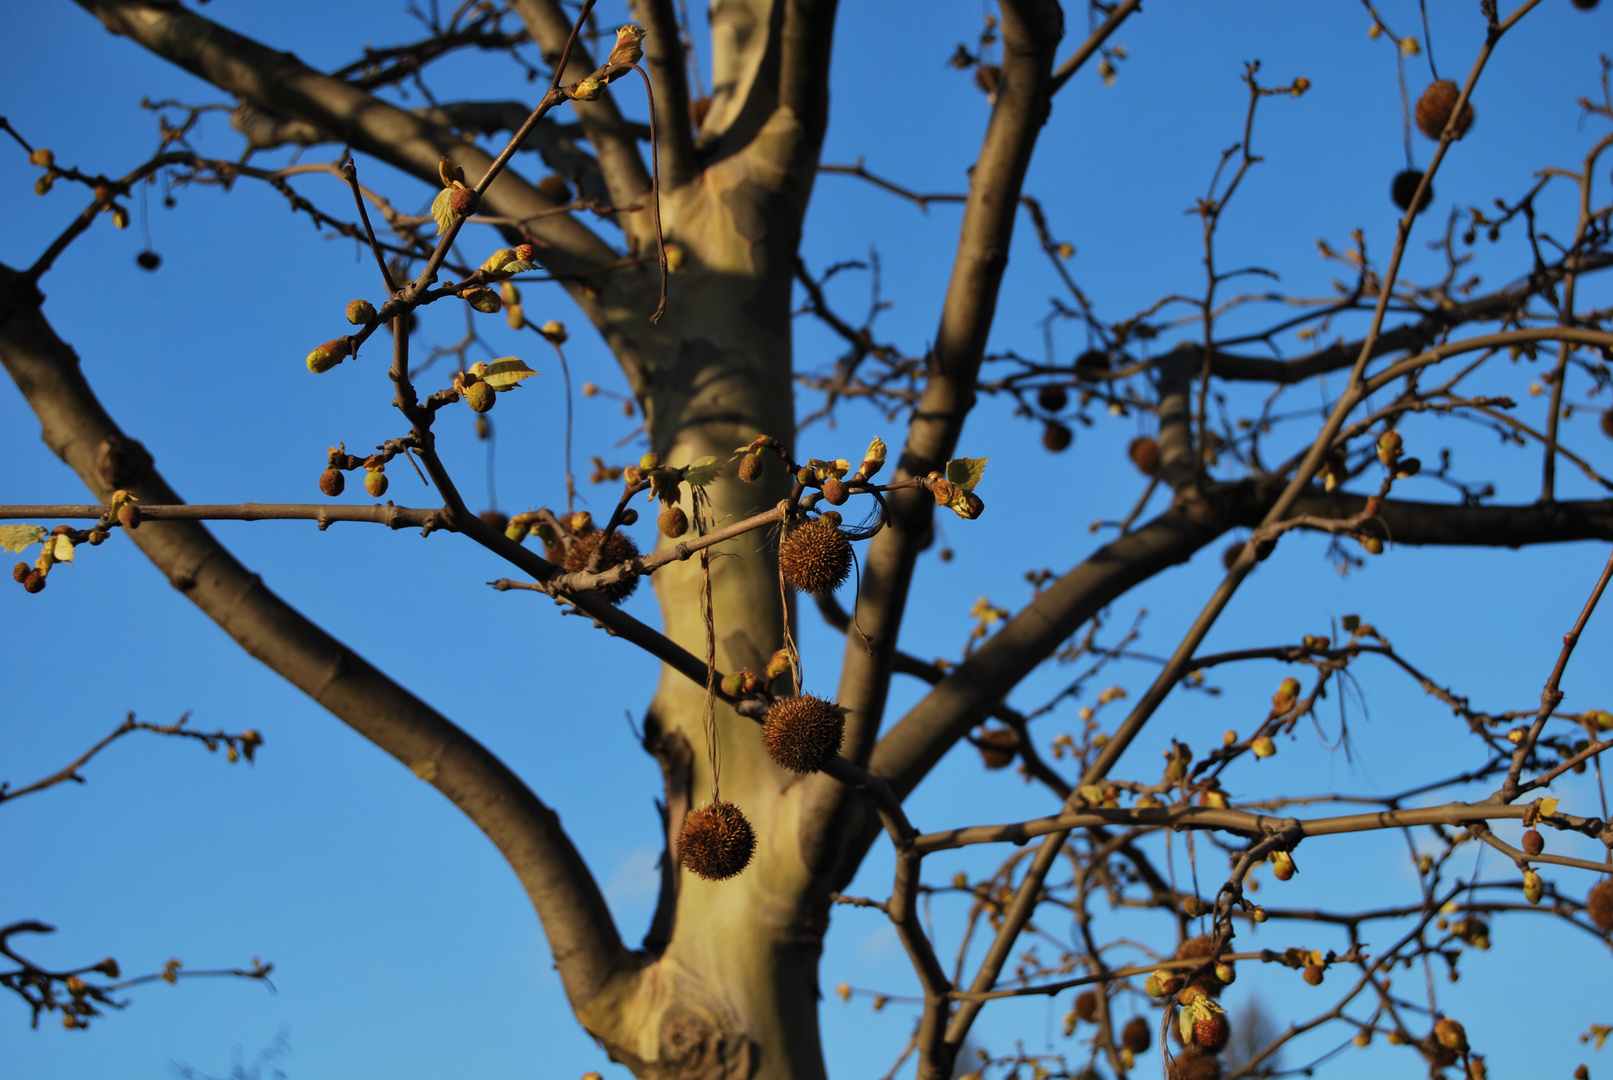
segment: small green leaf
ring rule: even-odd
[[[973,490],[981,479],[988,459],[957,458],[948,462],[946,466],[946,479],[966,492]]]
[[[483,271],[496,272],[504,270],[508,265],[516,260],[516,251],[512,248],[503,248],[494,252],[480,267]]]
[[[455,217],[449,201],[453,190],[446,188],[437,194],[432,203],[432,216],[438,227],[439,235],[446,233]]]
[[[482,378],[496,391],[506,391],[516,388],[523,379],[538,374],[517,357],[504,357],[491,362]]]
[[[699,459],[687,466],[684,472],[684,479],[693,487],[702,487],[706,486],[715,480],[722,471],[722,463],[715,456],[707,456]]]
[[[536,263],[526,260],[521,260],[517,259],[505,264],[500,268],[501,272],[513,274],[539,269]]]
[[[47,530],[41,526],[33,525],[0,525],[0,549],[9,552],[20,552],[32,544],[40,542],[47,535]]]

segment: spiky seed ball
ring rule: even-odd
[[[1127,1022],[1122,1029],[1121,1038],[1122,1046],[1136,1055],[1144,1054],[1151,1046],[1151,1026],[1147,1019],[1142,1016],[1136,1016]]]
[[[669,506],[660,513],[658,520],[659,531],[665,536],[672,539],[677,539],[687,532],[689,523],[686,513],[678,506]]]
[[[20,561],[14,565],[13,573],[14,581],[20,584],[24,582],[27,577],[31,572],[30,566],[25,562]]]
[[[1128,456],[1135,466],[1146,476],[1153,477],[1159,473],[1159,449],[1156,440],[1149,436],[1140,436],[1133,439],[1128,446]]]
[[[1415,121],[1420,131],[1430,139],[1438,140],[1449,122],[1456,103],[1460,95],[1460,90],[1455,83],[1449,80],[1438,80],[1430,84],[1419,99],[1415,111]],[[1453,133],[1455,139],[1460,139],[1467,133],[1474,119],[1474,109],[1469,101],[1457,118]]]
[[[1609,409],[1602,414],[1600,421],[1600,427],[1604,435],[1613,438],[1613,409]]]
[[[1076,996],[1073,1010],[1076,1016],[1083,1022],[1091,1023],[1096,1020],[1098,1012],[1098,1000],[1095,991],[1086,990]]]
[[[840,751],[844,728],[843,714],[835,704],[810,694],[782,699],[772,704],[765,715],[763,726],[763,741],[769,756],[782,767],[800,774],[817,772]]]
[[[1018,743],[1017,735],[1012,728],[984,728],[976,741],[984,764],[989,769],[1002,769],[1012,763],[1017,753]]]
[[[461,393],[467,405],[476,413],[486,413],[493,407],[496,400],[496,393],[492,387],[485,382],[479,381],[463,388]]]
[[[384,472],[377,470],[370,470],[366,472],[365,483],[365,489],[372,498],[381,498],[385,493],[388,487],[388,480]]]
[[[825,500],[832,505],[843,505],[849,497],[849,493],[843,481],[834,477],[829,477],[823,481],[822,490]]]
[[[1594,9],[1600,0],[1572,0],[1573,5],[1578,9],[1588,11]]]
[[[748,453],[741,458],[738,468],[738,475],[740,480],[747,483],[753,482],[758,479],[762,471],[762,464],[759,453]]]
[[[1167,1069],[1169,1080],[1221,1080],[1222,1069],[1218,1058],[1195,1047],[1191,1047],[1171,1060]]]
[[[1402,211],[1409,209],[1413,198],[1424,177],[1423,171],[1415,169],[1406,169],[1397,173],[1392,182],[1391,193],[1394,204]],[[1429,184],[1417,206],[1418,215],[1430,205],[1433,198],[1433,185]]]
[[[786,534],[780,545],[779,554],[780,569],[786,584],[800,591],[815,594],[831,592],[845,581],[850,571],[852,552],[850,542],[836,525],[821,518],[801,525]]]
[[[46,586],[47,579],[44,573],[36,569],[28,573],[22,583],[27,593],[36,594],[42,591]]]
[[[1613,880],[1605,879],[1594,886],[1586,897],[1586,912],[1594,925],[1604,932],[1613,932]]]
[[[552,202],[563,204],[571,201],[571,191],[565,180],[557,174],[550,174],[539,181],[537,186],[540,193]]]
[[[1195,1021],[1193,1028],[1194,1041],[1202,1048],[1212,1054],[1219,1052],[1228,1040],[1231,1031],[1224,1014],[1216,1013]]]
[[[1045,385],[1038,390],[1037,400],[1040,407],[1050,413],[1059,413],[1067,407],[1068,401],[1068,393],[1064,387],[1055,385]]]
[[[557,561],[569,572],[580,572],[586,570],[605,532],[597,528],[575,537],[572,544]],[[618,531],[610,533],[610,539],[606,541],[599,564],[601,570],[610,568],[637,557],[640,552],[631,538]],[[619,604],[633,593],[638,583],[638,576],[630,576],[596,588],[597,592],[612,605]]]
[[[1045,425],[1042,440],[1043,447],[1050,452],[1058,453],[1067,449],[1073,443],[1073,432],[1068,426],[1056,420],[1048,420]]]
[[[144,250],[136,255],[137,266],[149,272],[153,272],[161,266],[161,256],[154,251]]]
[[[755,846],[755,836],[751,825],[737,806],[724,800],[699,807],[687,815],[679,837],[679,857],[682,864],[699,877],[713,881],[725,880],[739,874],[750,862]]]
[[[1176,959],[1206,961],[1213,955],[1215,950],[1215,935],[1206,933],[1186,940],[1178,948],[1175,954]],[[1224,988],[1224,984],[1211,970],[1204,973],[1190,984],[1213,996],[1218,996]]]
[[[320,474],[319,485],[321,491],[328,496],[333,498],[341,495],[345,488],[345,477],[340,470],[333,468],[328,468]]]
[[[480,205],[480,195],[472,188],[455,188],[450,195],[449,204],[455,214],[468,217],[476,213]]]

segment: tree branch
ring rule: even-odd
[[[682,38],[672,0],[642,0],[636,7],[646,32],[643,44],[645,66],[649,74],[657,107],[657,132],[661,153],[662,186],[665,191],[679,187],[695,178],[699,171],[691,121],[690,98]]]
[[[285,603],[240,563],[199,523],[152,520],[130,531],[130,537],[179,590],[248,652],[442,792],[490,838],[519,878],[545,927],[566,991],[575,1005],[586,1003],[632,966],[599,888],[553,812],[503,763],[479,743]],[[80,373],[76,353],[56,336],[38,309],[38,295],[21,293],[16,272],[0,266],[0,360],[41,421],[45,441],[102,500],[121,487],[148,504],[176,504],[181,501],[154,468],[145,449],[118,430]]]

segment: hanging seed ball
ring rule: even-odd
[[[1058,453],[1067,449],[1073,443],[1073,432],[1068,426],[1056,420],[1048,420],[1045,425],[1042,440],[1043,447],[1050,452]]]
[[[569,186],[563,178],[556,174],[550,174],[539,181],[537,186],[539,191],[544,197],[557,204],[563,204],[571,201],[571,191]]]
[[[45,574],[36,569],[26,575],[22,583],[26,591],[30,594],[36,594],[40,592],[46,587],[47,579]]]
[[[139,267],[149,272],[153,272],[161,266],[161,258],[159,254],[150,250],[145,250],[137,254],[136,261]]]
[[[319,479],[320,490],[329,497],[336,497],[342,494],[345,488],[345,477],[340,470],[333,468],[327,468],[321,475]]]
[[[1211,934],[1203,934],[1187,940],[1180,945],[1175,955],[1176,959],[1206,960],[1214,953],[1215,937]],[[1219,996],[1225,985],[1211,969],[1189,984],[1199,988],[1211,996]],[[1227,963],[1227,967],[1235,969],[1234,965]]]
[[[1159,449],[1156,440],[1149,436],[1140,436],[1133,439],[1128,446],[1128,455],[1135,466],[1146,476],[1152,477],[1157,475],[1159,470]]]
[[[779,547],[779,564],[785,583],[799,591],[815,594],[831,592],[846,580],[850,572],[852,553],[850,542],[838,527],[838,521],[831,521],[825,516],[801,525],[786,534]]]
[[[1588,11],[1594,9],[1600,0],[1572,0],[1573,6],[1580,10]]]
[[[1222,562],[1225,569],[1230,571],[1242,553],[1245,545],[1245,541],[1236,541],[1227,547],[1222,554]]]
[[[1415,169],[1406,169],[1397,173],[1392,182],[1391,193],[1393,202],[1400,210],[1405,211],[1410,208],[1411,201],[1424,177],[1423,171]],[[1417,213],[1423,212],[1430,204],[1433,198],[1433,185],[1429,184],[1418,204]]]
[[[576,537],[558,561],[568,572],[581,572],[586,570],[605,532],[597,528]],[[598,564],[601,570],[610,568],[637,557],[640,552],[631,538],[618,531],[611,533]],[[638,576],[629,576],[599,587],[595,591],[611,604],[618,605],[633,593],[638,583]]]
[[[741,458],[738,469],[739,480],[748,483],[756,481],[762,473],[762,462],[758,453],[748,453]]]
[[[1602,414],[1600,421],[1600,426],[1604,435],[1613,438],[1613,409],[1609,409]]]
[[[383,471],[369,470],[365,478],[365,487],[368,494],[374,498],[381,498],[388,489],[388,480]]]
[[[1189,1048],[1169,1062],[1167,1072],[1169,1080],[1221,1080],[1222,1071],[1219,1059],[1195,1046]]]
[[[658,519],[658,528],[663,535],[672,539],[679,538],[687,532],[689,523],[686,514],[680,506],[669,506],[662,511]]]
[[[730,802],[718,801],[700,807],[687,814],[679,839],[679,857],[682,864],[699,877],[713,881],[725,880],[739,874],[750,862],[755,846],[755,837],[752,827],[739,808]]]
[[[1098,1014],[1098,1000],[1095,992],[1088,990],[1077,995],[1074,1003],[1073,1012],[1081,1021],[1089,1023],[1095,1022]]]
[[[484,381],[479,381],[465,387],[461,392],[466,404],[476,413],[486,413],[494,406],[496,399],[496,393],[492,387]]]
[[[1590,890],[1586,900],[1586,912],[1593,923],[1604,932],[1613,932],[1613,881],[1605,878]]]
[[[1144,1016],[1136,1016],[1127,1022],[1122,1029],[1121,1038],[1122,1046],[1136,1055],[1144,1054],[1151,1046],[1151,1025]]]
[[[1068,405],[1068,394],[1064,387],[1055,385],[1045,385],[1038,390],[1037,399],[1039,406],[1044,410],[1050,413],[1057,413],[1063,411]]]
[[[504,533],[509,525],[509,517],[496,509],[482,511],[478,516],[483,522],[498,533]]]
[[[23,583],[32,571],[31,567],[25,562],[20,561],[14,565],[13,573],[14,581],[19,584]]]
[[[762,736],[767,753],[779,766],[799,774],[816,773],[840,751],[844,727],[843,714],[834,703],[811,695],[802,695],[779,700],[772,704],[765,715]]]
[[[1102,350],[1092,349],[1081,354],[1076,360],[1074,365],[1075,373],[1079,376],[1092,377],[1109,371],[1111,366],[1108,354]]]
[[[1534,829],[1529,829],[1523,833],[1521,846],[1525,852],[1532,856],[1541,854],[1544,850],[1544,841],[1540,833]]]
[[[1002,769],[1011,764],[1017,754],[1018,738],[1012,728],[984,728],[977,741],[984,765],[989,769]]]
[[[1450,121],[1452,112],[1461,93],[1456,84],[1449,80],[1438,80],[1430,84],[1419,99],[1415,111],[1415,121],[1420,131],[1430,139],[1438,140]],[[1474,119],[1474,110],[1469,102],[1457,118],[1453,133],[1455,139],[1460,139],[1467,133]]]

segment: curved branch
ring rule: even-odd
[[[601,892],[555,814],[508,767],[472,737],[412,695],[279,598],[198,523],[153,520],[130,532],[130,537],[167,578],[245,650],[442,792],[493,841],[524,887],[545,928],[564,985],[574,1005],[588,1002],[632,966]],[[153,466],[147,452],[117,429],[80,373],[76,353],[58,338],[38,309],[38,295],[20,292],[16,272],[0,266],[0,360],[41,421],[44,440],[102,500],[121,487],[150,505],[181,502]]]

